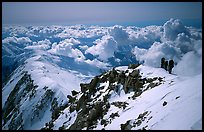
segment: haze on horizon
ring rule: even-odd
[[[2,24],[17,24],[21,25],[25,24],[36,25],[65,24],[69,25],[78,24],[97,24],[101,25],[106,24],[120,24],[129,23],[159,21],[165,21],[171,18],[174,18],[184,20],[197,20],[202,21],[202,2],[2,2]]]

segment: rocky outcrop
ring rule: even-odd
[[[111,113],[107,119],[107,113],[109,110],[109,108],[113,106],[120,110],[127,111],[129,104],[126,102],[114,101],[116,102],[109,103],[109,100],[113,93],[120,95],[122,89],[126,94],[131,92],[135,93],[127,99],[134,99],[141,95],[143,91],[152,88],[161,84],[163,78],[142,78],[140,71],[136,68],[139,65],[131,65],[128,70],[124,71],[118,70],[114,68],[113,69],[93,78],[89,83],[80,83],[81,91],[72,91],[72,95],[67,95],[68,101],[69,112],[71,113],[75,111],[78,112],[75,121],[68,127],[63,126],[59,129],[79,130],[84,129],[94,129],[97,125],[99,123],[105,127],[107,125],[120,116],[118,112]],[[130,124],[130,121],[128,121],[124,124],[121,124],[121,130],[129,130],[136,125],[140,126],[143,118],[141,114],[135,122],[134,124]],[[107,86],[100,85],[105,83]],[[52,126],[52,123],[49,124]]]

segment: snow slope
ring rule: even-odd
[[[22,114],[22,119],[23,129],[31,129],[33,130],[42,128],[45,124],[45,123],[50,121],[52,116],[51,107],[51,103],[55,97],[57,98],[58,106],[63,106],[67,104],[68,100],[67,95],[71,94],[71,90],[79,90],[80,86],[78,85],[82,82],[86,82],[94,75],[84,75],[81,73],[67,69],[65,69],[60,67],[55,63],[60,61],[60,58],[56,56],[52,56],[52,55],[46,52],[40,50],[36,50],[35,53],[13,72],[11,77],[7,84],[3,87],[2,92],[2,105],[3,111],[7,111],[9,102],[8,100],[12,99],[12,93],[15,92],[13,104],[17,106],[18,112],[15,112],[14,108],[11,112],[12,117],[8,120],[6,124],[3,124],[3,129],[13,129],[9,125],[11,124],[11,120],[16,119],[15,115],[19,115],[17,117]],[[40,116],[36,116],[35,113],[36,107],[40,105],[47,96],[48,90],[54,93],[51,98],[51,101],[47,100],[47,103],[41,105],[44,108],[40,112]],[[34,85],[34,89],[31,91],[26,91],[29,86],[29,83],[32,83]],[[26,79],[27,80],[22,82],[24,83],[20,83],[22,79]],[[17,88],[20,84],[20,88],[18,91]],[[32,121],[33,118],[37,118],[36,120]],[[31,82],[29,81],[31,78]],[[52,59],[52,61],[49,60]]]
[[[197,129],[201,130],[202,128],[202,85],[202,74],[198,75],[194,77],[179,77],[175,75],[170,75],[164,70],[160,68],[154,68],[146,66],[139,66],[138,69],[140,69],[143,77],[157,77],[155,76],[165,77],[165,82],[162,84],[152,89],[146,91],[136,98],[136,100],[132,100],[128,99],[128,95],[122,95],[114,97],[111,101],[126,101],[129,105],[124,112],[118,109],[112,108],[111,112],[115,111],[119,111],[120,117],[114,119],[113,123],[105,127],[105,129],[120,129],[120,124],[124,123],[129,120],[134,121],[142,112],[149,111],[148,115],[141,125],[132,129],[136,129],[135,130],[143,128],[153,130],[186,130]],[[165,100],[168,104],[165,106],[162,105]],[[99,126],[95,129],[100,129],[100,124]],[[118,69],[124,69],[119,67]]]
[[[126,124],[130,125],[124,129],[139,130],[139,129],[154,130],[202,130],[202,80],[202,74],[197,75],[193,77],[178,76],[174,74],[170,74],[163,69],[140,65],[140,66],[135,68],[140,70],[140,75],[144,78],[150,78],[159,77],[163,78],[162,84],[159,85],[152,88],[147,88],[148,83],[143,90],[142,94],[134,99],[130,98],[134,95],[134,92],[125,93],[122,88],[124,86],[120,85],[120,93],[112,91],[108,101],[111,105],[106,114],[102,118],[98,118],[96,123],[92,129],[99,130],[103,129],[108,130],[121,130],[121,124]],[[77,112],[75,111],[71,113],[66,109],[63,113],[54,123],[53,129],[57,130],[62,126],[66,129],[70,129],[71,124],[74,123],[72,119],[77,120],[77,114],[80,114],[80,110]],[[93,104],[99,102],[108,92],[110,84],[108,81],[104,83],[100,83],[96,89],[100,89],[98,88],[103,87],[105,88],[96,92],[95,96],[91,96],[93,100],[88,104]],[[130,69],[126,66],[122,66],[120,67],[116,67],[116,70],[123,71],[129,70],[127,74],[131,73],[134,69]],[[117,102],[125,102],[126,106],[125,108],[119,108],[112,104]],[[105,126],[101,124],[102,120],[106,120],[108,122]],[[112,114],[116,114],[118,116],[113,117]],[[91,128],[84,127],[84,130]],[[91,114],[89,110],[89,116]],[[164,106],[164,101],[166,103]],[[67,119],[65,115],[66,115],[67,113]],[[81,97],[83,94],[80,94]]]

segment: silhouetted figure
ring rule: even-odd
[[[169,62],[169,74],[171,74],[172,70],[172,69],[174,66],[174,62],[175,61],[171,60]]]
[[[165,61],[164,68],[167,72],[168,62],[169,61]]]
[[[164,68],[165,60],[164,56],[161,60],[161,68]]]

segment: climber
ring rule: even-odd
[[[164,68],[165,59],[164,56],[161,60],[161,68]]]
[[[171,60],[169,62],[169,68],[168,66],[169,74],[171,74],[172,70],[172,69],[174,66],[174,62],[175,61]]]
[[[165,61],[164,66],[164,68],[167,72],[168,62],[169,61]]]

